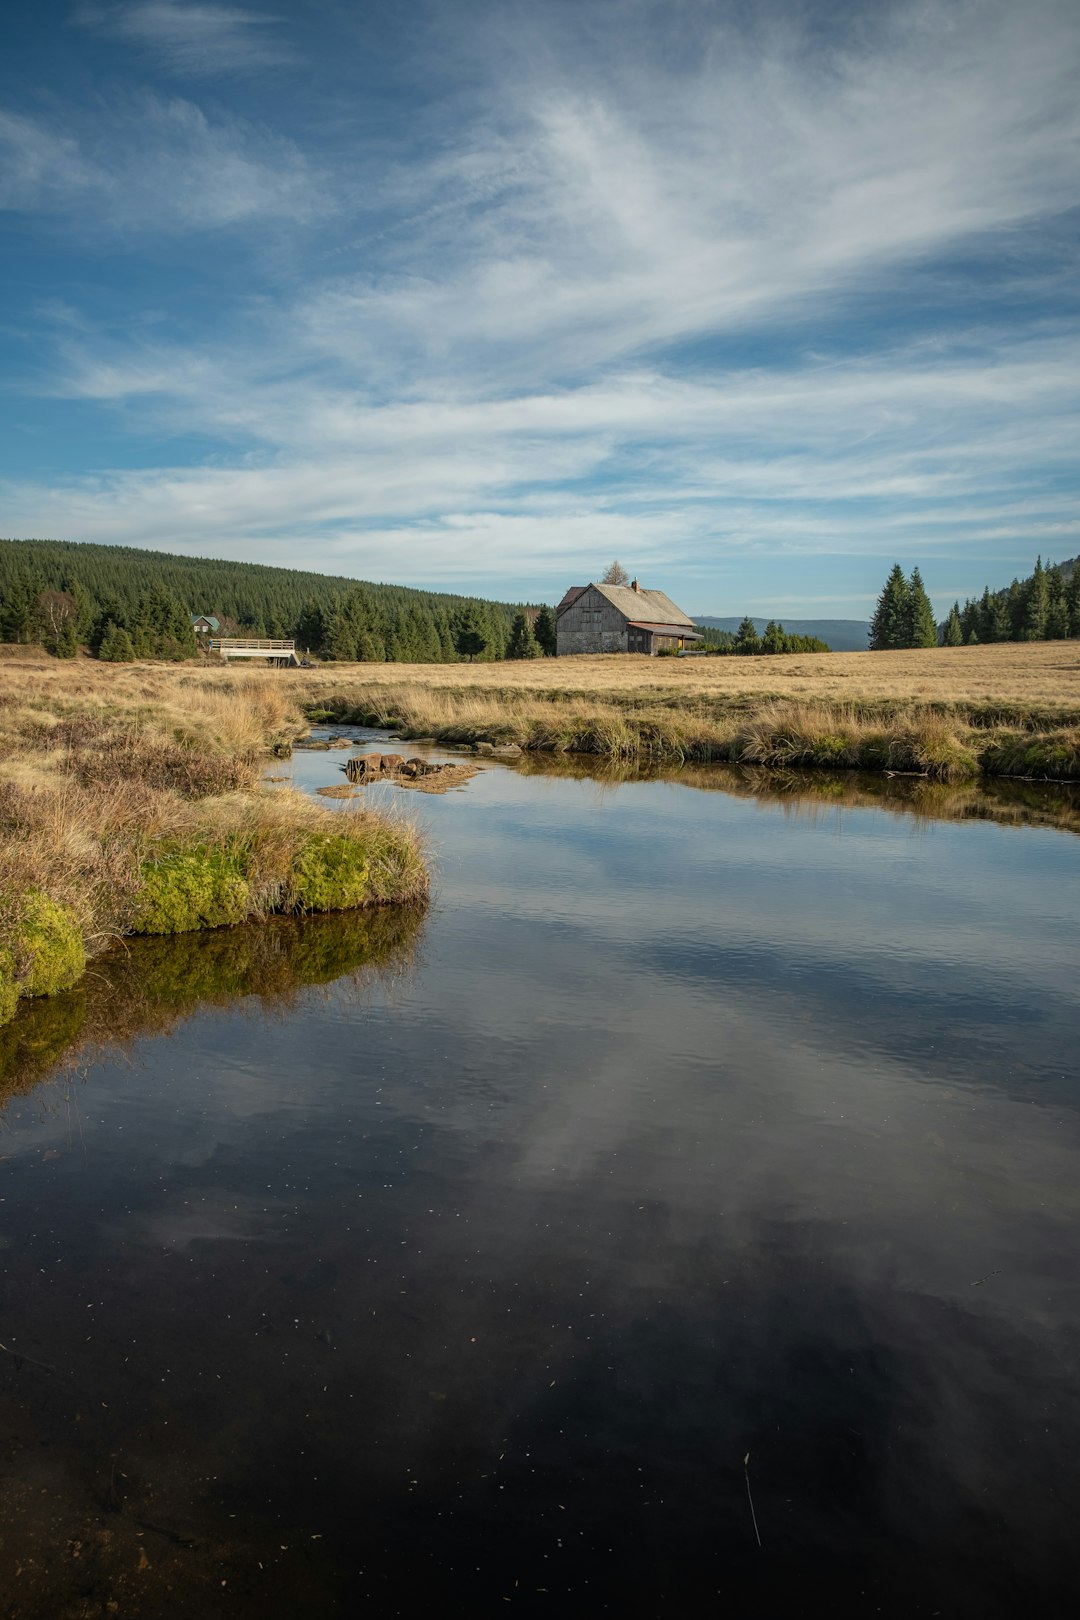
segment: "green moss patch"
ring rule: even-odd
[[[0,948],[0,1025],[6,1023],[14,1014],[17,1002],[17,993],[14,974],[14,961],[10,951]]]
[[[21,971],[18,986],[19,994],[25,996],[51,995],[70,988],[86,971],[86,953],[78,920],[70,909],[40,892],[32,890],[26,895],[16,935],[16,952]]]
[[[370,871],[366,848],[356,840],[341,835],[312,833],[300,845],[291,867],[288,898],[295,910],[322,911],[353,908],[363,905],[369,897]]]
[[[1007,734],[990,743],[983,751],[982,766],[988,773],[1045,779],[1068,780],[1080,779],[1080,742],[1075,733],[1066,733],[1055,736],[1032,736],[1028,734]]]
[[[133,932],[143,934],[171,934],[238,923],[249,914],[249,886],[236,853],[229,848],[200,846],[194,849],[164,853],[143,865]]]

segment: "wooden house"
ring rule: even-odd
[[[216,634],[220,627],[219,620],[214,616],[202,614],[192,614],[191,619],[192,630],[198,635],[209,635]]]
[[[608,652],[655,654],[665,649],[680,650],[703,639],[690,618],[661,591],[643,589],[635,579],[627,586],[594,583],[570,588],[556,608],[557,656]]]

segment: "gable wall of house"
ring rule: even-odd
[[[557,656],[628,651],[626,616],[592,586],[559,616],[557,623]]]

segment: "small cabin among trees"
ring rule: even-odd
[[[200,614],[191,616],[191,626],[196,635],[215,634],[220,630],[220,623],[217,617],[211,615]]]
[[[557,656],[611,652],[656,654],[664,650],[678,651],[703,640],[693,621],[661,591],[643,589],[635,579],[628,585],[597,583],[569,588],[556,610]]]

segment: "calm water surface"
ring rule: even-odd
[[[6,1616],[467,1614],[694,1615],[754,1604],[754,1612],[970,1616],[1075,1612],[1080,1485],[1077,836],[1064,831],[929,821],[847,805],[811,814],[664,781],[609,786],[494,767],[442,799],[370,789],[423,818],[437,865],[437,896],[426,918],[379,924],[335,917],[136,947],[7,1038],[0,1186],[0,1596]],[[128,1043],[68,1074],[49,1067],[92,1005],[126,1030]],[[336,753],[297,756],[291,769],[309,787],[341,780]]]

